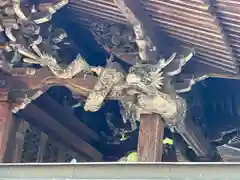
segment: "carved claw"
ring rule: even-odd
[[[33,43],[35,44],[32,44],[32,47],[30,46],[35,53],[40,57],[42,57],[42,54],[40,49],[38,48],[37,43]]]
[[[54,74],[58,77],[64,79],[68,79],[72,78],[79,73],[83,71],[89,71],[90,69],[90,67],[88,63],[84,60],[80,54],[78,54],[76,58],[69,64],[67,68],[60,67],[57,63],[57,60],[53,57],[49,55],[45,54],[43,54],[41,58],[42,59],[48,60],[48,65],[47,65]]]
[[[23,58],[23,62],[31,64],[39,64],[41,63],[37,61],[29,58]]]
[[[27,63],[34,64],[38,64],[42,66],[48,66],[50,63],[49,59],[45,58],[41,52],[39,52],[41,56],[42,57],[39,57],[31,52],[27,49],[22,47],[17,47],[18,52],[22,55],[24,56],[23,61]],[[51,59],[52,61],[50,62],[55,61],[55,59]]]
[[[53,73],[58,77],[64,79],[68,79],[73,77],[79,73],[84,70],[86,71],[90,71],[90,67],[86,61],[82,58],[80,54],[77,55],[76,59],[72,61],[68,67],[66,68],[61,67],[57,62],[57,60],[52,56],[41,52],[39,48],[37,46],[35,41],[35,45],[32,46],[32,48],[38,56],[32,53],[27,49],[23,47],[18,47],[18,52],[24,56],[23,61],[29,63],[38,64],[42,66],[48,66]]]
[[[22,55],[30,59],[37,60],[38,58],[38,56],[37,56],[25,48],[20,46],[18,47],[17,48],[18,52]]]
[[[72,78],[78,74],[83,71],[85,71],[89,72],[90,68],[89,64],[87,63],[83,57],[79,54],[78,54],[75,60],[73,60],[67,68],[62,70],[62,73],[58,74],[58,77],[66,79]]]

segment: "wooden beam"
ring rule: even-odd
[[[80,137],[84,140],[90,143],[90,142],[94,143],[98,143],[100,142],[100,138],[98,134],[91,129],[85,124],[83,123],[76,117],[72,113],[67,110],[53,99],[46,93],[44,95],[37,99],[35,103],[38,106],[50,115],[59,122],[65,127],[69,129]]]
[[[192,149],[198,157],[202,157],[207,158],[210,160],[214,155],[213,147],[211,145],[210,140],[204,137],[202,131],[199,126],[195,125],[193,122],[189,117],[191,117],[189,114],[185,120],[181,122],[177,122],[175,126],[176,130],[188,144]]]
[[[2,75],[6,78],[11,80],[10,89],[17,90],[28,90],[33,89],[45,91],[54,86],[62,86],[66,87],[70,89],[75,93],[79,93],[83,95],[83,96],[87,96],[89,92],[89,90],[93,88],[97,80],[97,77],[89,75],[85,76],[85,74],[84,73],[80,73],[76,76],[71,79],[62,79],[55,76],[49,69],[44,67],[44,68],[39,69],[19,68],[15,68],[11,71],[11,75]]]
[[[13,104],[13,112],[17,112],[21,109],[24,109],[26,105],[37,98],[46,91],[50,88],[54,86],[63,86],[67,88],[72,91],[74,98],[78,99],[82,99],[82,97],[87,97],[93,88],[97,81],[97,77],[90,75],[85,76],[81,73],[71,79],[61,79],[53,75],[49,69],[44,67],[40,69],[34,70],[29,70],[29,68],[14,68],[10,74],[1,74],[1,78],[3,78],[9,82],[6,87],[9,91],[9,99]],[[228,78],[226,77],[221,77],[221,73],[216,74],[212,77],[221,78]],[[227,77],[233,79],[240,79],[236,75]],[[107,99],[114,99],[114,97],[111,97],[111,92],[107,97]],[[200,72],[201,69],[194,69],[195,72]],[[204,73],[209,75],[209,77],[213,76],[208,72]],[[0,82],[0,88],[2,83]]]
[[[158,59],[159,53],[159,52],[164,48],[160,47],[161,43],[159,43],[159,38],[160,37],[156,38],[154,25],[152,22],[151,18],[148,17],[146,13],[143,12],[145,11],[141,6],[141,4],[139,0],[114,0],[115,5],[116,5],[126,18],[128,21],[133,27],[135,34],[136,38],[136,42],[138,46],[139,52],[140,58],[141,56],[142,61],[151,61],[156,63]],[[144,43],[142,42],[145,41]],[[140,55],[142,54],[143,56]]]
[[[69,145],[67,146],[72,147],[78,152],[84,156],[90,161],[102,161],[102,154],[97,150],[91,146],[85,141],[83,140],[75,134],[67,129],[41,109],[36,106],[33,104],[29,104],[24,110],[19,113],[29,121],[34,124],[40,127],[42,127],[45,132],[48,133],[50,132],[54,137],[64,142],[64,144]]]
[[[139,136],[137,153],[138,155],[138,161],[145,162],[161,162],[162,159],[163,143],[162,143],[164,131],[164,123],[161,119],[159,115],[155,114],[151,114],[153,115],[141,115],[141,119]]]
[[[14,105],[13,108],[13,112],[17,112],[20,110],[25,108],[31,101],[36,99],[40,96],[50,88],[54,86],[63,86],[71,90],[74,96],[78,97],[81,96],[87,97],[89,93],[94,86],[97,80],[97,78],[93,76],[89,75],[84,78],[84,74],[82,73],[79,74],[72,79],[61,79],[53,75],[48,68],[42,68],[37,70],[26,68],[14,68],[11,72],[11,74],[0,74],[11,83],[7,85],[7,89],[9,89],[9,98]]]

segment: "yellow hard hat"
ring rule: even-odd
[[[165,138],[163,141],[163,144],[166,144],[173,145],[173,140],[169,138]]]
[[[135,152],[130,152],[132,153],[128,154],[127,158],[127,162],[137,162],[137,152],[133,151]]]

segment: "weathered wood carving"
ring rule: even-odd
[[[162,118],[165,123],[179,130],[176,125],[184,122],[187,109],[187,105],[184,99],[177,94],[190,91],[192,86],[197,82],[209,76],[179,76],[184,66],[194,55],[194,49],[179,48],[172,50],[172,55],[166,58],[160,53],[158,43],[151,28],[144,15],[139,14],[137,10],[137,4],[124,0],[114,0],[115,4],[121,10],[128,20],[133,30],[112,25],[108,29],[100,24],[94,26],[93,33],[98,40],[111,55],[105,67],[100,67],[90,66],[84,58],[79,54],[73,59],[68,60],[69,64],[64,64],[63,57],[60,53],[61,49],[60,47],[71,44],[67,39],[67,33],[62,29],[56,29],[43,22],[48,22],[56,11],[69,2],[64,0],[43,8],[32,6],[27,7],[22,5],[20,0],[3,0],[0,4],[0,31],[5,39],[5,43],[0,51],[0,61],[1,77],[4,82],[0,82],[4,84],[5,80],[9,83],[5,86],[9,93],[9,99],[13,104],[12,111],[15,113],[24,108],[33,100],[39,97],[49,88],[56,85],[64,86],[70,89],[75,97],[80,96],[86,97],[86,101],[84,107],[85,111],[96,111],[100,109],[105,99],[112,99],[120,101],[123,120],[131,123],[133,131],[137,128],[136,122],[141,120],[141,115],[156,115]],[[114,55],[120,58],[126,58],[125,60],[131,61],[132,67],[129,69],[123,69],[118,63],[114,62]],[[155,130],[161,134],[160,129]],[[110,42],[104,42],[110,39]],[[204,150],[202,154],[206,154]],[[43,30],[47,31],[45,34]]]

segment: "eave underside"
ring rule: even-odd
[[[178,0],[180,1],[170,0],[166,1],[162,0],[142,0],[141,5],[144,10],[151,18],[159,32],[159,39],[161,36],[162,32],[167,32],[168,37],[179,42],[180,41],[182,46],[190,47],[196,49],[196,56],[195,60],[202,65],[210,67],[215,71],[223,71],[229,73],[238,73],[239,71],[238,66],[240,54],[240,45],[238,44],[240,28],[238,20],[237,7],[239,2],[232,0],[225,2],[222,0],[218,0],[214,3],[203,0]],[[83,24],[89,26],[90,22],[102,19],[112,22],[127,24],[128,22],[125,17],[115,5],[112,0],[79,0],[75,1],[71,0],[68,6],[68,11],[75,17],[70,19],[79,24]]]

